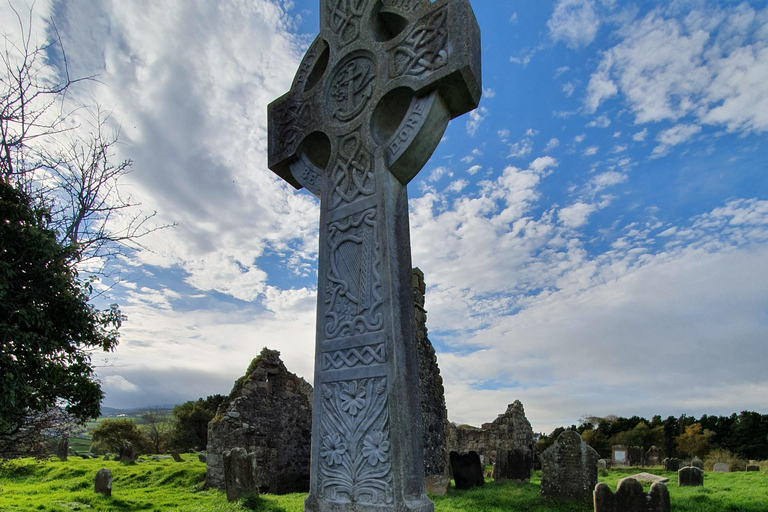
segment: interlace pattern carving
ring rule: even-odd
[[[320,449],[319,478],[320,495],[330,500],[340,502],[355,502],[375,504],[393,503],[389,432],[387,408],[387,382],[385,377],[346,382],[322,384],[323,402],[323,413],[321,417],[321,427],[322,445]]]
[[[330,28],[338,35],[341,48],[355,41],[359,36],[362,17],[368,0],[327,0],[328,15],[330,22]]]
[[[313,114],[312,105],[308,103],[296,102],[285,108],[279,109],[276,113],[275,120],[277,124],[277,138],[281,146],[285,147],[289,147],[296,143],[298,137],[303,135],[305,128],[310,124]]]
[[[373,169],[373,157],[365,147],[359,133],[355,132],[343,138],[339,148],[339,157],[332,174],[333,186],[330,209],[335,209],[343,203],[352,203],[361,196],[369,196],[375,194],[375,183]]]
[[[447,19],[447,9],[442,8],[434,12],[415,28],[409,34],[405,39],[394,51],[391,66],[392,78],[404,75],[417,76],[434,71],[446,65],[449,57],[447,45],[448,40]]]
[[[345,123],[353,120],[363,112],[373,96],[376,74],[376,68],[373,60],[365,55],[358,55],[345,62],[335,73],[330,83],[329,92],[329,103],[333,109],[333,117],[338,121]]]
[[[331,339],[376,331],[383,328],[383,315],[381,308],[383,301],[380,295],[381,280],[380,271],[381,258],[378,231],[377,210],[372,208],[343,220],[330,224],[327,239],[330,249],[330,260],[327,272],[326,302],[327,306],[325,315],[326,319],[325,331],[326,339]]]
[[[383,343],[378,345],[355,348],[344,351],[336,351],[323,354],[323,371],[333,369],[338,370],[344,368],[353,368],[361,366],[369,366],[375,364],[384,364],[386,361],[386,345]]]

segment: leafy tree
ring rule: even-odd
[[[151,444],[153,448],[153,453],[158,454],[163,453],[170,434],[171,428],[167,411],[159,408],[149,408],[141,416],[142,424],[141,428]]]
[[[700,423],[695,423],[686,427],[684,433],[677,437],[676,441],[678,451],[683,454],[693,456],[704,457],[711,447],[710,442],[714,435],[711,431],[703,429]]]
[[[170,447],[179,451],[187,451],[191,449],[205,449],[207,442],[208,423],[215,417],[218,407],[227,397],[218,394],[206,397],[205,399],[201,398],[196,401],[188,401],[173,408],[172,413],[174,420],[169,442]]]
[[[33,202],[26,193],[0,181],[0,369],[0,439],[10,442],[25,431],[25,422],[61,405],[68,414],[82,422],[98,416],[103,393],[94,373],[91,361],[91,350],[112,351],[118,342],[118,330],[123,319],[116,305],[103,312],[88,304],[92,291],[89,283],[81,283],[72,261],[72,248],[61,245],[51,229],[49,212]]]
[[[98,426],[91,430],[91,437],[94,450],[100,453],[118,453],[125,442],[130,442],[139,454],[147,454],[152,452],[152,443],[132,420],[125,418],[118,418],[116,419],[105,419]]]

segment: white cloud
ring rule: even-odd
[[[590,127],[606,128],[610,126],[611,121],[606,115],[602,115],[590,122],[585,126]]]
[[[538,131],[532,129],[528,129],[524,137],[519,141],[510,145],[510,150],[509,158],[523,158],[529,156],[533,149],[533,139],[538,133]]]
[[[679,124],[669,129],[663,131],[658,135],[656,140],[660,143],[653,151],[653,156],[662,156],[666,154],[671,146],[674,146],[685,142],[689,140],[695,135],[703,131],[700,125]]]
[[[583,151],[583,156],[591,156],[595,155],[599,151],[599,147],[597,146],[591,146],[587,148]]]
[[[129,381],[120,375],[110,375],[103,378],[104,387],[106,391],[112,390],[116,390],[126,392],[133,392],[138,391],[139,388],[133,383]]]
[[[633,140],[637,142],[644,142],[649,133],[647,128],[646,128],[641,131],[642,132],[635,133],[632,137]]]
[[[562,89],[566,96],[567,97],[571,97],[575,91],[575,87],[571,82],[567,82],[567,83],[563,85]]]
[[[608,171],[595,176],[591,181],[595,188],[595,192],[598,192],[608,187],[614,186],[618,184],[626,182],[628,178],[626,174],[613,171]]]
[[[469,118],[467,121],[466,129],[469,136],[474,136],[487,115],[488,111],[486,107],[478,107],[478,108],[469,113]]]
[[[556,148],[560,145],[560,141],[556,138],[552,138],[547,144],[545,148],[544,147],[544,152],[549,152]]]
[[[452,177],[453,173],[445,166],[439,166],[432,171],[427,178],[429,182],[437,182],[445,176]]]
[[[450,184],[446,189],[446,192],[453,192],[457,193],[462,191],[469,183],[466,179],[460,179],[452,182]]]
[[[694,116],[701,123],[724,126],[730,132],[762,132],[768,130],[768,90],[764,85],[768,79],[768,31],[758,31],[762,18],[768,19],[768,7],[758,12],[746,4],[713,8],[699,7],[691,10],[683,20],[670,17],[661,9],[654,10],[643,19],[630,22],[616,33],[622,38],[621,42],[606,52],[590,80],[584,109],[593,113],[604,101],[620,92],[635,115],[636,123],[667,121],[676,122],[685,116]]]
[[[551,19],[547,23],[553,41],[564,41],[571,49],[589,45],[595,38],[601,22],[595,12],[595,3],[591,0],[559,0]]]
[[[491,88],[487,88],[483,90],[483,97],[490,99],[495,98],[496,94],[495,90]]]
[[[565,227],[572,228],[577,228],[581,227],[587,223],[589,216],[597,210],[597,206],[592,204],[587,204],[582,202],[578,202],[570,206],[561,209],[558,213],[558,217],[560,221]]]
[[[482,166],[478,165],[475,165],[467,169],[467,173],[471,175],[475,175],[476,173],[482,169]]]

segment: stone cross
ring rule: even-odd
[[[316,343],[310,492],[305,504],[306,511],[433,511],[424,489],[417,366],[414,333],[409,230],[406,185],[422,169],[440,141],[449,120],[476,108],[481,95],[480,33],[468,0],[320,0],[320,33],[306,53],[289,92],[269,105],[269,168],[296,188],[304,187],[321,200]]]

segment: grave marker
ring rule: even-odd
[[[304,57],[289,93],[269,105],[269,168],[296,188],[304,187],[321,200],[316,344],[310,492],[304,506],[307,511],[433,511],[424,489],[419,393],[412,387],[418,380],[414,334],[409,229],[406,185],[423,167],[440,141],[449,120],[477,107],[481,93],[479,28],[468,0],[320,0],[320,33]]]

